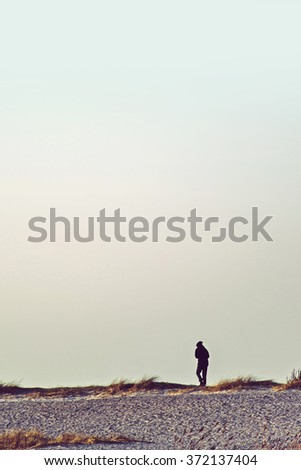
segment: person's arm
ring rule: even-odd
[[[199,358],[198,357],[197,351],[199,350],[195,349],[195,358]]]

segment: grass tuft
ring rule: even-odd
[[[109,385],[103,388],[103,392],[110,395],[121,394],[128,393],[126,394],[134,393],[140,391],[147,391],[161,388],[160,387],[160,382],[157,382],[157,377],[152,377],[145,376],[141,380],[131,383],[123,379],[113,382]]]
[[[136,440],[122,436],[114,435],[103,437],[91,435],[62,434],[54,438],[50,437],[35,429],[28,430],[9,430],[0,435],[0,450],[14,450],[27,449],[42,448],[51,446],[68,445],[88,445],[100,443],[103,444],[115,444],[122,443],[137,442]]]
[[[289,378],[287,378],[287,382],[284,384],[280,384],[279,386],[275,387],[275,390],[279,391],[291,389],[301,389],[301,369],[295,370],[297,369],[293,369]]]
[[[240,376],[234,379],[226,379],[219,382],[214,386],[207,387],[206,390],[211,391],[217,391],[236,390],[246,388],[271,387],[274,386],[275,382],[271,380],[259,380],[252,376],[248,376],[244,377]]]

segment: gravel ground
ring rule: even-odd
[[[2,430],[35,428],[53,436],[63,433],[89,434],[104,436],[115,434],[132,438],[145,442],[107,445],[100,444],[88,446],[92,449],[246,449],[259,449],[263,447],[288,448],[293,441],[300,440],[301,424],[301,390],[291,390],[277,392],[266,389],[233,391],[231,392],[207,393],[201,392],[178,394],[174,392],[153,391],[121,396],[70,398],[40,398],[8,397],[0,400]],[[87,446],[69,446],[60,448],[87,448]]]

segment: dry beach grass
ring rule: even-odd
[[[193,392],[201,389],[198,385],[188,385],[158,381],[156,377],[145,377],[135,382],[130,382],[124,379],[114,381],[110,384],[105,386],[94,385],[88,386],[47,388],[33,387],[26,388],[14,383],[0,383],[0,395],[23,395],[32,398],[52,398],[76,396],[106,395],[131,394],[144,391],[159,390],[167,390],[174,394],[179,394]],[[293,370],[286,383],[277,383],[271,379],[265,380],[260,380],[251,375],[247,376],[240,376],[233,379],[224,379],[220,381],[215,385],[201,388],[203,392],[217,392],[230,390],[251,389],[262,387],[272,388],[276,391],[292,389],[301,389],[301,369],[299,370]]]
[[[159,390],[184,389],[188,387],[186,385],[163,382],[158,381],[156,377],[143,377],[142,379],[135,382],[130,382],[124,379],[112,382],[112,383],[106,386],[90,385],[92,386],[65,387],[45,388],[35,387],[25,388],[13,383],[0,383],[0,395],[22,395],[31,398],[59,398],[80,396],[81,397],[100,394],[105,395],[127,394],[131,394],[143,391]]]
[[[53,438],[50,437],[36,429],[31,429],[27,431],[21,430],[11,430],[0,434],[0,450],[7,450],[26,449],[41,448],[65,445],[87,445],[103,443],[104,444],[112,444],[132,442],[135,440],[122,436],[114,435],[103,437],[91,435],[61,434]]]
[[[294,369],[292,372],[290,377],[288,379],[287,377],[287,382],[284,384],[278,384],[275,388],[275,390],[282,391],[282,390],[297,389],[301,389],[301,369],[297,370]]]

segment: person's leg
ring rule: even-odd
[[[202,378],[201,374],[202,368],[200,364],[198,362],[196,373],[197,376],[200,384],[202,384]]]
[[[206,386],[207,380],[207,373],[208,365],[204,365],[202,371],[203,381],[202,381],[204,386]]]

